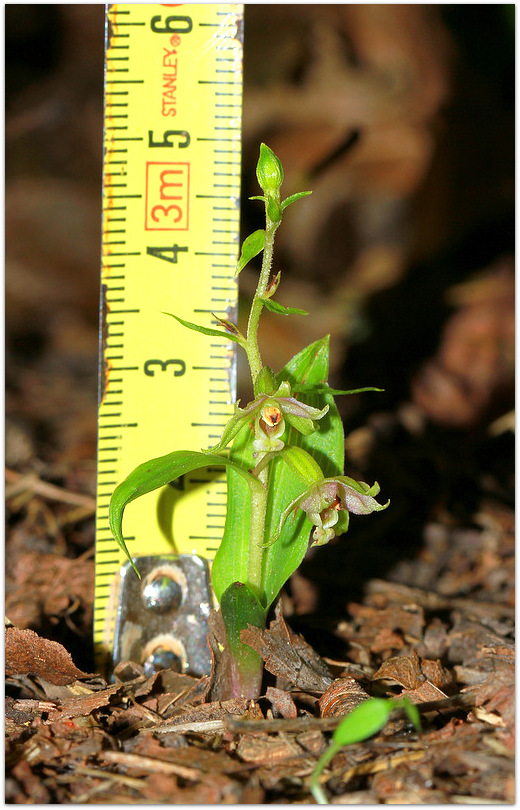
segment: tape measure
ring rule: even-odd
[[[108,527],[108,506],[114,488],[142,461],[179,449],[201,449],[214,445],[232,412],[235,398],[235,357],[232,343],[187,331],[165,313],[171,312],[187,320],[210,326],[217,325],[215,315],[233,320],[237,305],[237,287],[234,275],[238,255],[241,146],[243,5],[231,4],[115,4],[106,6],[106,39],[100,357],[94,639],[97,663],[101,669],[129,653],[123,649],[114,654],[124,621],[128,629],[150,617],[132,618],[127,610],[147,598],[160,631],[160,621],[170,621],[156,585],[169,582],[174,607],[185,601],[184,622],[177,635],[190,637],[190,623],[205,618],[194,616],[205,600],[189,603],[185,591],[203,580],[199,562],[213,559],[224,529],[226,506],[225,474],[197,473],[129,505],[125,515],[125,539],[133,557],[144,559],[143,583],[125,576],[124,558]],[[156,560],[164,561],[163,569],[153,572]]]

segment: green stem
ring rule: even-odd
[[[253,385],[263,366],[258,343],[258,325],[263,306],[262,299],[267,289],[269,281],[273,257],[274,237],[279,224],[272,221],[266,213],[266,222],[265,239],[260,277],[251,307],[248,323],[245,348],[250,368]],[[258,478],[263,485],[263,491],[254,493],[252,500],[251,535],[249,550],[248,582],[261,600],[263,585],[263,567],[265,536],[265,526],[269,480],[269,467],[259,473]]]
[[[262,264],[258,285],[252,303],[248,323],[245,348],[247,355],[252,377],[253,385],[263,366],[257,339],[259,319],[263,306],[262,298],[268,286],[273,256],[274,236],[279,224],[272,221],[266,214],[266,222],[265,241],[263,253]]]
[[[251,526],[251,533],[249,549],[248,578],[247,583],[254,591],[260,600],[262,600],[263,590],[263,569],[265,524],[267,505],[269,478],[269,469],[262,470],[258,477],[263,486],[262,491],[255,491],[252,495]]]
[[[328,800],[319,782],[319,777],[326,766],[340,749],[342,747],[332,742],[319,759],[312,774],[310,784],[311,791],[317,804],[329,804]]]
[[[264,305],[262,299],[268,287],[273,257],[274,237],[279,224],[272,221],[268,215],[266,203],[266,228],[261,270],[257,287],[252,303],[248,323],[245,343],[242,344],[246,352],[254,389],[256,380],[263,366],[258,343],[258,328],[260,316]],[[262,604],[263,600],[263,566],[265,550],[265,528],[269,482],[269,465],[257,475],[262,487],[252,492],[251,526],[247,580],[247,584]],[[263,667],[263,663],[260,658],[256,679],[251,672],[245,673],[245,680],[253,692],[260,689]],[[260,461],[264,454],[260,454]]]

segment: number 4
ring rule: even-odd
[[[147,247],[147,254],[171,263],[178,264],[178,253],[188,251],[188,246],[180,246],[175,244],[171,246],[159,247]]]

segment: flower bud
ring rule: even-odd
[[[254,388],[255,396],[257,397],[263,394],[272,395],[277,390],[278,386],[274,373],[270,367],[264,366],[259,373],[254,383]]]
[[[267,195],[278,194],[284,178],[284,174],[280,160],[269,147],[262,143],[260,147],[260,154],[256,169],[257,179],[262,189]]]

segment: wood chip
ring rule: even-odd
[[[360,686],[354,678],[348,677],[344,677],[336,680],[322,696],[319,701],[320,713],[322,717],[340,717],[350,713],[365,700],[369,697],[368,693]]]
[[[117,751],[105,751],[102,756],[105,761],[129,768],[134,768],[150,772],[175,775],[188,780],[195,781],[201,779],[201,774],[199,770],[170,762]]]

